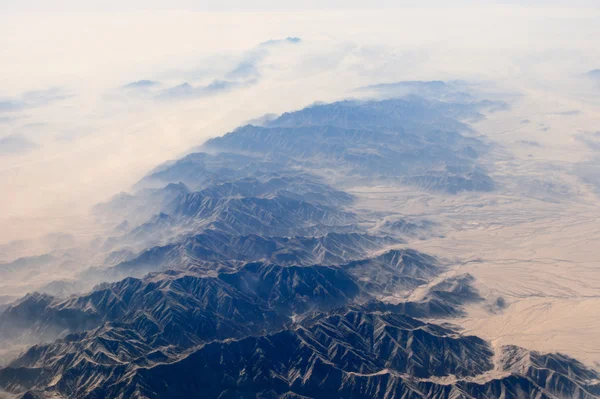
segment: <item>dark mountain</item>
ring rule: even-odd
[[[256,296],[268,303],[282,314],[297,313],[304,313],[313,309],[331,309],[343,306],[354,301],[362,294],[359,286],[352,276],[339,267],[321,266],[312,267],[292,266],[281,267],[283,266],[260,263],[249,263],[235,273],[225,273],[218,276],[224,281],[247,295]]]
[[[3,327],[33,329],[32,333],[43,333],[47,337],[50,331],[74,331],[52,344],[34,346],[11,364],[10,370],[27,370],[15,376],[11,371],[1,371],[0,382],[7,374],[13,376],[13,380],[2,387],[14,391],[16,386],[25,387],[29,385],[50,384],[50,380],[29,380],[35,369],[43,368],[48,377],[55,378],[62,375],[66,394],[71,388],[87,390],[90,379],[108,382],[117,375],[122,376],[128,364],[149,364],[174,358],[185,349],[211,340],[245,336],[282,327],[294,312],[312,309],[329,309],[333,306],[346,303],[359,295],[361,291],[351,277],[338,268],[326,267],[286,267],[252,263],[233,274],[223,274],[216,278],[172,273],[142,280],[128,279],[118,283],[99,287],[90,294],[58,302],[49,297],[33,296],[7,310],[0,322]],[[249,290],[250,284],[255,284],[256,291]],[[19,378],[25,378],[20,383],[13,382]],[[68,380],[75,375],[76,381]]]
[[[433,285],[422,302],[393,305],[373,301],[373,296],[393,289],[387,280],[401,287],[419,281],[426,283],[441,271],[435,258],[409,250],[387,252],[375,258],[339,266],[284,266],[260,262],[250,263],[233,272],[208,275],[202,271],[167,271],[140,279],[128,278],[116,283],[100,285],[90,293],[63,300],[37,294],[29,296],[8,308],[0,318],[3,335],[9,330],[30,336],[37,334],[46,339],[59,335],[64,337],[50,343],[33,346],[0,372],[0,387],[13,392],[33,391],[30,395],[91,398],[136,397],[188,397],[205,378],[214,382],[205,386],[206,397],[221,397],[223,393],[248,397],[283,397],[287,392],[306,397],[322,397],[322,391],[333,397],[414,395],[426,388],[440,397],[460,392],[476,397],[482,388],[493,396],[510,389],[519,389],[531,398],[540,393],[540,377],[534,372],[544,365],[557,371],[551,376],[562,385],[545,380],[549,392],[592,392],[594,388],[587,382],[594,373],[570,359],[557,356],[564,364],[560,369],[551,358],[536,357],[530,361],[525,350],[506,358],[501,378],[484,377],[499,365],[494,364],[494,354],[486,342],[474,337],[463,337],[455,331],[416,320],[409,314],[432,318],[441,308],[458,315],[460,302],[472,300],[473,291],[468,277],[459,277]],[[486,380],[485,389],[470,381],[474,378]],[[456,380],[450,385],[439,380],[449,376]],[[384,377],[394,382],[391,386],[378,380]],[[516,381],[509,380],[519,373]]]
[[[251,197],[264,198],[271,198],[279,194],[288,197],[329,206],[345,206],[351,203],[352,197],[346,193],[334,189],[324,184],[311,176],[296,173],[289,175],[277,173],[256,174],[251,177],[239,177],[221,182],[208,181],[204,184],[198,183],[198,192],[192,193],[184,183],[170,182],[163,188],[142,189],[134,194],[121,193],[113,198],[108,202],[99,204],[94,207],[94,215],[100,219],[121,221],[126,220],[130,223],[139,224],[146,221],[152,216],[161,212],[168,212],[170,204],[180,197],[190,194],[214,199]],[[186,176],[179,176],[184,180]]]
[[[198,193],[191,193],[180,198],[171,205],[171,215],[178,219],[179,224],[192,227],[194,230],[212,228],[228,233],[272,235],[277,236],[301,235],[305,232],[315,235],[333,230],[338,226],[342,227],[354,225],[359,221],[356,215],[338,208],[313,203],[287,195],[278,194],[270,198],[250,197],[232,198],[228,197],[218,199]]]
[[[436,298],[451,304],[458,305],[467,303],[478,302],[483,300],[478,291],[472,286],[472,282],[474,282],[474,277],[469,274],[460,274],[446,279],[428,288],[426,298]]]
[[[271,236],[322,235],[332,231],[345,232],[357,231],[358,217],[346,208],[351,205],[353,198],[349,194],[332,188],[313,176],[302,173],[285,174],[272,172],[218,183],[211,183],[198,191],[191,192],[181,183],[170,183],[162,189],[144,189],[133,195],[121,195],[109,202],[96,207],[96,214],[107,219],[119,220],[118,214],[128,221],[125,226],[121,223],[114,233],[123,232],[106,240],[102,248],[107,251],[115,252],[121,250],[139,250],[179,240],[187,234],[197,234],[208,230],[237,235],[257,234]],[[145,220],[133,228],[129,221]]]
[[[170,270],[141,279],[127,278],[115,283],[99,285],[89,293],[61,299],[39,294],[30,295],[11,305],[0,316],[0,331],[4,337],[19,335],[23,331],[32,336],[38,336],[43,340],[51,339],[65,333],[89,330],[107,322],[130,320],[138,310],[149,313],[157,320],[156,313],[168,310],[173,305],[177,305],[176,309],[199,311],[209,305],[196,303],[198,291],[203,296],[205,289],[221,301],[225,297],[240,295],[241,300],[266,309],[278,303],[273,297],[263,298],[263,292],[270,292],[280,298],[285,296],[290,303],[286,312],[279,308],[278,313],[288,317],[293,311],[305,311],[317,305],[318,309],[338,307],[354,301],[357,297],[370,298],[372,294],[383,294],[376,291],[376,286],[364,284],[366,271],[353,266],[283,266],[260,262],[254,262],[221,273],[188,264],[182,271]],[[372,260],[377,266],[372,269],[373,276],[379,274],[379,267],[387,269],[386,273],[393,280],[405,273],[420,277],[425,281],[425,276],[433,276],[438,267],[436,259],[408,250],[403,252],[393,251]],[[260,285],[251,285],[250,281],[267,281],[262,289]],[[281,289],[287,294],[277,294],[277,284],[284,284]],[[229,309],[228,314],[241,311],[238,309]],[[209,308],[222,314],[222,308]]]
[[[493,354],[485,342],[474,338],[453,337],[450,331],[427,325],[411,318],[393,314],[377,315],[350,311],[342,314],[320,317],[278,333],[261,337],[252,337],[236,341],[212,343],[205,345],[180,361],[151,368],[141,368],[132,373],[127,380],[113,386],[91,392],[89,397],[158,397],[180,398],[192,396],[201,388],[204,396],[209,398],[224,397],[283,397],[294,394],[299,397],[387,397],[385,386],[355,381],[395,373],[423,378],[453,374],[475,375],[493,368],[490,359]]]
[[[321,175],[329,175],[332,171],[343,172],[346,178],[374,181],[402,178],[405,184],[416,185],[424,189],[456,193],[462,191],[490,191],[493,187],[492,181],[477,163],[477,158],[488,151],[488,146],[479,139],[463,135],[468,128],[455,118],[479,115],[473,105],[433,102],[414,97],[409,98],[368,102],[348,101],[309,107],[300,111],[285,114],[261,127],[248,125],[220,137],[207,141],[201,149],[209,152],[238,153],[242,155],[267,159],[279,164],[294,164]]]
[[[447,165],[461,166],[465,169],[470,169],[474,166],[473,157],[477,156],[476,147],[483,151],[484,145],[477,140],[466,138],[457,133],[433,132],[426,135],[353,129],[328,126],[311,126],[282,128],[246,126],[219,138],[209,140],[204,147],[207,151],[229,151],[236,150],[246,154],[263,155],[280,162],[291,160],[316,173],[321,169],[346,170],[353,176],[368,176],[378,179],[403,176],[442,169]],[[473,151],[464,151],[468,147]]]
[[[296,112],[286,113],[262,126],[244,126],[224,136],[207,141],[199,150],[208,152],[193,153],[178,161],[168,163],[154,170],[139,183],[138,188],[182,182],[195,191],[213,184],[278,171],[289,172],[303,168],[332,180],[333,173],[338,181],[344,181],[340,172],[353,179],[362,178],[367,182],[402,177],[405,184],[417,185],[425,189],[451,192],[489,190],[494,187],[485,171],[477,162],[478,156],[488,153],[489,145],[469,135],[469,127],[459,120],[466,118],[480,118],[479,109],[487,107],[485,102],[442,102],[413,97],[380,101],[347,101],[312,106]],[[422,176],[444,180],[443,184],[424,184],[417,179]]]
[[[311,176],[305,175],[288,175],[271,173],[272,174],[243,178],[223,183],[211,185],[204,189],[199,191],[199,194],[206,197],[217,198],[247,197],[270,198],[282,195],[317,204],[342,207],[352,204],[352,196],[344,192],[336,190]]]
[[[191,193],[178,198],[170,204],[169,214],[162,212],[143,224],[131,230],[123,236],[111,238],[104,243],[104,248],[114,250],[123,245],[133,248],[151,247],[180,240],[188,235],[214,230],[221,233],[233,235],[291,236],[313,236],[322,235],[332,232],[361,232],[357,224],[361,220],[354,213],[335,207],[316,204],[284,195],[277,195],[271,198],[246,197],[220,198],[205,196],[200,193]]]
[[[317,315],[278,333],[241,339],[207,343],[176,361],[150,366],[143,365],[127,370],[115,366],[116,372],[107,384],[86,384],[88,389],[79,388],[82,376],[92,379],[79,369],[68,369],[46,392],[86,398],[194,398],[200,391],[205,398],[241,397],[246,398],[421,398],[425,397],[436,398],[551,398],[562,397],[594,398],[598,393],[598,386],[590,382],[599,376],[572,359],[561,355],[545,355],[514,347],[498,348],[499,365],[494,363],[495,353],[486,342],[475,337],[460,336],[455,331],[419,321],[404,315],[343,311],[328,315]],[[18,384],[16,376],[27,369],[4,369],[0,375],[0,380]],[[29,372],[29,380],[45,378],[47,372],[38,369]]]
[[[465,118],[477,118],[481,117],[476,107],[467,103],[444,102],[429,100],[416,96],[402,97],[380,101],[342,101],[329,104],[321,104],[308,107],[298,111],[285,113],[268,125],[275,127],[325,126],[333,126],[348,129],[362,129],[392,131],[405,131],[412,130],[420,132],[429,131],[441,128],[458,131],[468,130],[468,126],[458,120]]]
[[[441,267],[435,258],[412,250],[392,250],[374,258],[355,261],[343,266],[350,273],[362,283],[366,290],[377,295],[400,295],[411,292],[417,287],[430,281],[441,272]]]
[[[128,278],[116,283],[99,285],[90,293],[63,299],[37,294],[31,295],[9,307],[0,317],[0,333],[5,337],[36,339],[43,341],[64,337],[55,342],[34,346],[11,364],[11,368],[43,369],[54,378],[68,370],[97,378],[107,378],[117,372],[116,365],[149,364],[159,361],[174,360],[185,350],[209,341],[260,334],[282,328],[296,318],[314,311],[328,311],[334,308],[371,301],[373,289],[365,290],[365,284],[345,267],[333,266],[283,266],[259,262],[247,264],[235,271],[217,274],[200,271],[168,271],[141,279]],[[404,256],[397,253],[377,257],[380,266],[388,260],[390,269],[401,273],[417,268],[430,269],[435,266],[423,263],[434,259],[410,251]],[[98,364],[106,368],[106,374],[98,370]],[[22,387],[31,382],[24,381]]]
[[[341,264],[350,260],[364,258],[371,252],[399,243],[397,239],[387,236],[381,237],[355,233],[331,233],[317,237],[267,237],[253,234],[249,235],[236,235],[223,233],[213,230],[207,230],[203,233],[191,236],[176,243],[152,248],[143,252],[137,256],[108,269],[97,269],[93,271],[111,279],[121,276],[141,276],[149,272],[165,269],[184,269],[192,267],[202,267],[207,262],[218,262],[217,267],[227,267],[228,262],[268,261],[273,263],[285,265],[306,265],[323,264],[328,265]],[[213,268],[214,264],[208,265]]]

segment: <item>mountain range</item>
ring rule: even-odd
[[[0,308],[0,346],[25,348],[0,367],[0,389],[23,399],[88,398],[343,398],[600,398],[600,374],[563,354],[537,352],[514,346],[499,346],[463,332],[448,321],[465,315],[465,305],[486,302],[470,274],[448,273],[448,261],[408,248],[406,239],[434,234],[439,226],[425,219],[404,218],[402,209],[370,209],[356,202],[356,187],[400,187],[432,193],[441,197],[497,190],[498,183],[483,160],[492,155],[494,144],[479,136],[467,123],[484,117],[484,110],[502,105],[451,91],[444,82],[422,82],[379,90],[426,88],[426,95],[366,101],[356,100],[317,105],[263,120],[260,126],[247,125],[208,141],[179,160],[170,161],[149,172],[128,192],[93,207],[92,216],[109,228],[79,252],[66,249],[0,264],[0,276],[15,280],[68,268],[74,272],[70,281],[57,280]],[[501,311],[504,299],[495,297],[489,307]],[[445,93],[443,100],[434,100],[434,93]]]

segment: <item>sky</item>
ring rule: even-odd
[[[292,3],[270,1],[202,3],[183,1],[167,2],[147,1],[0,1],[0,186],[4,194],[0,198],[0,243],[63,230],[88,228],[86,216],[90,206],[121,191],[126,191],[151,168],[167,160],[177,158],[210,137],[220,135],[255,117],[300,108],[317,101],[330,101],[357,96],[356,87],[405,80],[463,80],[494,83],[506,90],[544,91],[550,87],[577,93],[588,90],[581,75],[600,66],[600,50],[596,43],[600,33],[600,9],[567,7],[565,2],[519,2],[513,5],[454,3],[452,9],[438,8],[439,2],[413,3],[371,2],[369,11],[339,11],[343,8],[361,7],[363,2],[325,2],[329,10],[317,9],[317,2],[303,2],[301,11]],[[142,87],[123,87],[142,79],[155,83]],[[577,4],[584,7],[594,4],[583,1]]]
[[[596,7],[598,2],[594,0],[457,0],[451,2],[436,0],[374,0],[367,2],[359,0],[312,0],[296,1],[256,0],[249,1],[237,0],[204,1],[200,2],[191,0],[173,0],[169,1],[161,0],[88,0],[84,1],[70,0],[55,0],[51,2],[43,0],[0,0],[0,10],[35,11],[88,11],[161,10],[171,10],[184,9],[198,11],[278,11],[328,9],[370,9],[412,7],[429,7],[433,8],[442,7],[454,7],[496,5],[500,4],[522,6],[522,7],[533,6]]]

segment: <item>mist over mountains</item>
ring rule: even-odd
[[[360,190],[406,189],[444,198],[490,193],[503,188],[490,164],[503,150],[488,138],[481,136],[468,124],[509,108],[505,101],[489,101],[444,82],[407,82],[368,88],[393,94],[400,90],[404,96],[378,100],[351,100],[321,104],[263,119],[259,125],[245,125],[149,172],[132,190],[93,207],[93,217],[112,228],[85,248],[64,247],[37,257],[20,258],[0,265],[2,279],[28,293],[15,301],[16,290],[0,309],[1,389],[22,398],[232,398],[564,398],[591,398],[600,396],[600,374],[567,355],[537,352],[516,346],[496,345],[447,322],[467,316],[466,307],[479,303],[492,313],[504,311],[505,298],[483,295],[474,276],[454,270],[449,260],[413,249],[406,243],[441,235],[442,227],[426,218],[402,217],[403,209],[371,208],[359,199]],[[60,272],[66,277],[37,285],[36,278]],[[132,88],[153,86],[152,82],[139,81]]]

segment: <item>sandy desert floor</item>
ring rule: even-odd
[[[451,321],[463,328],[465,333],[477,335],[490,340],[495,345],[514,344],[541,351],[558,351],[574,357],[600,370],[600,198],[594,188],[585,184],[573,174],[574,167],[592,155],[574,140],[572,134],[583,131],[572,127],[591,125],[597,121],[588,114],[557,117],[546,113],[535,116],[523,128],[518,110],[509,114],[492,116],[474,127],[499,146],[491,156],[489,165],[500,188],[496,192],[482,195],[440,196],[387,188],[356,190],[359,208],[397,209],[400,216],[425,219],[439,223],[439,235],[409,241],[408,246],[443,258],[452,265],[448,275],[468,273],[475,277],[475,285],[486,301],[467,307],[468,316]],[[500,297],[506,306],[502,309],[490,307]],[[523,118],[528,115],[522,107]]]
[[[475,277],[475,285],[486,300],[468,308],[468,317],[451,321],[463,327],[466,333],[477,335],[490,340],[496,345],[515,344],[541,351],[560,351],[600,369],[600,250],[600,209],[596,206],[583,203],[551,203],[529,198],[517,199],[496,194],[478,197],[434,198],[427,195],[418,195],[411,198],[397,199],[411,194],[383,189],[379,192],[362,193],[360,197],[379,202],[381,206],[412,211],[407,216],[432,220],[442,225],[443,236],[412,240],[406,245],[444,259],[452,265],[447,275],[468,273]],[[492,310],[491,305],[501,297],[506,304],[505,308]]]

